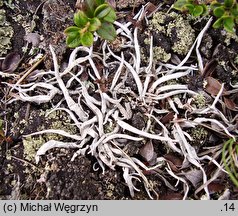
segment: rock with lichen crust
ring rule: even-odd
[[[116,6],[119,10],[120,9],[131,7],[138,7],[140,5],[145,3],[145,1],[143,0],[135,0],[137,1],[133,0],[116,0]]]
[[[4,9],[0,9],[0,56],[7,54],[8,50],[12,49],[11,48],[11,39],[13,35],[14,31],[9,22],[7,22],[6,18],[5,11]],[[0,1],[0,6],[4,5],[3,4],[3,1]]]
[[[195,39],[195,35],[194,31],[189,23],[189,21],[183,18],[183,16],[174,12],[168,13],[168,14],[164,12],[160,11],[155,13],[149,23],[148,27],[144,33],[140,37],[142,38],[142,42],[146,46],[143,46],[142,51],[142,59],[145,61],[148,61],[150,41],[151,36],[153,36],[153,53],[154,63],[159,61],[163,62],[167,62],[171,59],[171,54],[174,53],[181,55],[186,55],[193,43]],[[145,58],[143,59],[143,55]]]
[[[40,131],[49,129],[62,130],[71,134],[76,134],[77,132],[77,128],[76,126],[72,124],[71,120],[68,116],[64,111],[56,111],[51,113],[46,116],[47,111],[42,110],[38,111],[34,110],[31,113],[27,123],[23,120],[20,122],[19,127],[21,127],[20,132],[23,134],[28,134],[36,131]],[[58,134],[52,133],[46,133],[46,134],[35,136],[24,137],[23,141],[24,151],[24,157],[29,161],[34,161],[35,155],[38,149],[46,142],[50,140],[52,140],[63,141],[64,137]],[[22,125],[27,126],[25,129]]]

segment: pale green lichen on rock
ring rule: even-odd
[[[10,51],[11,47],[11,39],[13,35],[14,32],[13,29],[10,24],[6,19],[6,13],[4,9],[0,9],[0,56],[6,55],[9,49]],[[3,4],[3,1],[0,1],[0,6],[4,5]]]
[[[166,30],[165,26],[161,25],[165,22],[166,14],[161,12],[158,12],[154,14],[152,20],[150,20],[149,25],[149,27],[148,27],[151,31],[156,30],[156,31],[165,33],[166,31]]]
[[[224,44],[225,42],[226,46],[229,46],[233,40],[234,41],[237,43],[238,43],[238,36],[235,34],[230,32],[224,31],[226,30],[221,30],[221,36],[222,34],[225,38],[224,39]]]
[[[77,128],[76,126],[72,124],[71,120],[68,116],[64,111],[57,111],[53,112],[48,115],[46,115],[47,111],[42,110],[39,114],[38,118],[42,119],[43,124],[38,125],[36,129],[36,131],[46,130],[49,129],[62,130],[71,134],[77,134]],[[50,140],[64,141],[64,137],[61,135],[53,133],[45,133],[45,134],[34,136],[25,137],[23,140],[24,152],[24,158],[30,161],[34,161],[35,156],[38,149],[45,143]],[[33,115],[29,117],[29,122],[33,121],[34,115]]]
[[[175,13],[176,12],[166,13],[161,11],[154,13],[153,18],[149,22],[148,29],[144,33],[146,37],[143,42],[147,45],[151,44],[150,43],[150,35],[153,35],[154,38],[153,43],[153,54],[154,62],[160,61],[164,62],[168,62],[170,60],[172,52],[182,55],[186,55],[191,47],[195,39],[195,32],[190,25],[188,20],[184,19],[182,15]],[[148,61],[148,57],[144,57],[146,56],[142,50],[142,60]],[[155,40],[157,40],[157,44],[154,43]],[[159,44],[158,42],[159,39]]]
[[[170,60],[171,56],[171,54],[166,52],[162,47],[156,46],[158,47],[154,47],[153,50],[153,52],[154,56],[153,54],[154,59],[159,60],[163,60],[161,61],[166,62]]]
[[[37,136],[39,137],[27,137],[23,139],[24,155],[25,159],[29,161],[33,161],[35,157],[37,150],[45,143],[45,139],[41,136]]]
[[[117,8],[121,9],[131,7],[136,7],[140,6],[140,5],[145,3],[145,1],[143,0],[135,0],[137,1],[133,0],[117,0],[115,1],[116,3]]]
[[[176,13],[175,17],[176,17],[174,21],[168,24],[167,35],[171,37],[174,33],[176,33],[177,41],[173,44],[172,49],[174,52],[179,54],[186,55],[189,50],[191,47],[195,39],[195,35],[194,31],[187,20],[185,20],[181,15],[177,15]]]
[[[207,138],[209,134],[208,132],[205,128],[201,126],[197,126],[197,127],[191,129],[191,133],[190,134],[193,140],[193,144],[195,145],[199,145],[200,146],[204,144],[207,140]]]
[[[171,59],[171,54],[166,52],[162,47],[158,46],[153,46],[153,61],[156,62],[160,61],[165,62],[166,62]],[[143,51],[143,49],[141,49],[141,54],[142,60],[148,62],[149,58],[149,56],[146,56]],[[146,38],[144,41],[144,42],[146,45],[150,45],[151,42],[149,38]]]
[[[234,60],[234,63],[238,65],[238,55],[237,55]]]
[[[195,96],[194,97],[194,105],[197,107],[195,108],[201,109],[205,107],[206,105],[206,99],[204,95],[205,94],[200,93]]]

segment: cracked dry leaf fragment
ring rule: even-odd
[[[201,170],[195,169],[193,169],[185,173],[183,173],[185,176],[192,184],[195,188],[198,186],[199,182],[201,182],[203,177],[203,174]]]
[[[222,86],[222,84],[216,79],[210,76],[209,75],[206,79],[206,83],[207,81],[205,88],[206,92],[207,92],[212,95],[216,96],[219,92]],[[224,89],[223,92],[224,94],[226,91],[226,89]]]

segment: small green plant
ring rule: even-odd
[[[232,138],[225,142],[222,151],[222,160],[224,164],[224,166],[229,175],[230,178],[236,186],[237,188],[238,186],[238,143]]]
[[[173,7],[178,10],[183,11],[187,11],[192,15],[196,17],[199,16],[203,16],[207,14],[209,10],[216,18],[216,20],[213,25],[213,28],[219,28],[223,27],[227,32],[235,32],[235,25],[238,24],[238,5],[236,1],[237,0],[228,0],[220,1],[222,0],[207,1],[207,3],[200,3],[196,0],[177,0],[174,5]]]
[[[91,46],[93,43],[94,36],[93,38],[94,31],[102,38],[109,41],[113,41],[116,37],[116,31],[113,24],[116,19],[116,14],[113,8],[104,0],[85,0],[81,10],[74,14],[74,22],[75,26],[71,26],[65,29],[64,33],[65,33],[67,37],[66,39],[66,43],[70,48],[74,48],[81,45],[86,46]]]
[[[177,0],[173,6],[176,9],[182,11],[187,11],[192,15],[196,17],[202,15],[206,14],[207,12],[207,6],[204,4],[200,4],[196,2],[198,1],[194,0]]]
[[[236,1],[237,0],[224,0],[224,2],[213,1],[211,4],[211,8],[213,12],[214,16],[218,17],[217,18],[217,19],[213,25],[214,28],[219,28],[223,26],[227,32],[234,32],[235,23],[236,25],[238,22],[238,5]]]

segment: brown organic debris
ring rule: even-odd
[[[218,94],[222,86],[222,84],[216,79],[210,76],[209,75],[206,79],[207,84],[206,84],[205,88],[206,92],[207,92],[212,95],[215,96]],[[227,92],[226,91],[226,90],[224,87],[223,93]]]
[[[1,68],[3,72],[8,73],[13,73],[17,68],[21,60],[21,58],[19,54],[15,52],[11,52],[13,53],[9,53],[5,58],[2,63]]]

